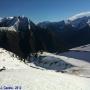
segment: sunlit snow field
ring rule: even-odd
[[[71,57],[64,56],[67,55],[71,52],[69,52],[60,54],[53,54],[45,52],[41,55],[40,55],[39,59],[35,61],[33,59],[35,58],[31,57],[32,60],[30,64],[30,62],[26,62],[26,64],[23,62],[19,60],[15,57],[12,57],[12,53],[9,52],[1,48],[0,51],[0,87],[4,88],[1,90],[4,90],[5,87],[13,87],[13,89],[14,90],[16,89],[14,87],[17,86],[21,88],[21,90],[90,90],[90,63],[84,60],[79,59]],[[89,55],[90,57],[90,54]]]

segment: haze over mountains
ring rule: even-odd
[[[42,22],[37,24],[37,25],[35,24],[30,20],[26,17],[17,16],[11,17],[0,18],[0,35],[1,39],[0,40],[1,44],[0,46],[5,48],[15,53],[20,55],[21,56],[27,57],[27,55],[31,52],[36,52],[40,50],[42,50],[52,52],[59,52],[67,50],[71,48],[76,47],[82,45],[89,44],[90,42],[90,12],[86,12],[84,13],[78,14],[69,18],[70,19],[65,20],[65,21],[63,20],[59,22]]]

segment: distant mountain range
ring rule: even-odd
[[[5,48],[17,54],[18,55],[23,56],[24,58],[31,52],[36,52],[40,50],[42,50],[52,52],[58,52],[67,50],[72,48],[75,47],[82,45],[89,44],[90,42],[90,12],[84,12],[86,13],[81,13],[71,17],[66,20],[63,20],[59,22],[48,22],[50,21],[38,23],[37,25],[35,24],[30,20],[26,17],[17,16],[11,17],[0,18],[0,46]]]
[[[44,27],[45,28],[52,24],[53,25],[54,23],[54,27],[56,25],[58,25],[58,27],[62,28],[62,25],[63,27],[66,23],[68,25],[69,23],[72,27],[80,29],[84,28],[87,24],[90,25],[90,12],[85,12],[83,13],[77,14],[71,17],[64,21],[65,20],[58,22],[50,22],[48,21],[39,23],[38,25],[41,27]]]
[[[37,25],[40,26],[42,28],[53,31],[57,32],[57,36],[59,33],[59,38],[61,38],[64,43],[65,43],[66,47],[70,48],[78,46],[83,44],[90,43],[90,12],[84,12],[86,13],[81,13],[71,17],[64,21],[65,20],[58,22],[42,22]]]

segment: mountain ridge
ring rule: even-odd
[[[87,19],[79,21],[76,21],[79,23],[74,25],[73,22],[69,21],[70,20],[65,21],[63,20],[59,22],[49,22],[45,23],[44,21],[44,27],[42,23],[36,24],[35,24],[29,19],[26,17],[16,16],[8,19],[9,18],[4,18],[0,20],[0,46],[5,48],[25,58],[30,54],[28,53],[35,53],[41,50],[51,52],[60,52],[65,51],[72,48],[82,45],[89,44],[90,42],[90,27],[88,22],[87,24]],[[83,22],[85,23],[82,23]],[[41,25],[42,24],[42,27]]]

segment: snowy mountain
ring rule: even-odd
[[[66,21],[54,22],[46,22],[40,23],[36,25],[26,17],[20,17],[22,16],[14,17],[10,17],[0,18],[0,86],[1,84],[0,89],[16,89],[16,88],[21,90],[61,90],[59,89],[66,90],[90,90],[90,44],[87,45],[87,43],[90,43],[90,29],[89,25],[90,19],[89,21],[90,16],[85,13],[86,14],[77,16],[79,15],[74,16]],[[84,45],[84,46],[73,48],[71,47],[81,46],[79,45]],[[39,50],[43,50],[44,52],[43,53]],[[67,52],[62,52],[62,51],[66,51]],[[50,53],[50,52],[54,52],[55,53]],[[23,61],[25,62],[20,62]]]
[[[81,18],[83,19],[83,17],[88,17],[86,18],[90,17],[90,12],[84,12],[77,14],[71,17],[69,17],[69,20],[73,21],[78,19]]]
[[[6,49],[11,51],[20,56],[24,56],[25,58],[25,53],[27,53],[29,49],[29,38],[31,37],[29,37],[31,26],[32,28],[34,27],[31,23],[30,25],[31,21],[26,17],[18,16],[13,16],[15,17],[10,17],[0,18],[0,47],[2,47]]]
[[[84,13],[77,14],[73,16],[68,18],[68,19],[64,21],[65,20],[58,22],[50,22],[48,21],[39,23],[38,25],[42,28],[48,28],[49,26],[58,27],[62,29],[64,26],[65,28],[65,24],[68,25],[70,25],[75,28],[80,29],[81,29],[87,26],[87,24],[90,25],[90,12],[82,12]]]
[[[16,30],[22,28],[26,29],[28,26],[29,21],[27,17],[15,16],[13,17],[8,17],[0,18],[0,27],[1,29],[6,27],[7,29],[7,27],[9,28],[13,27],[11,28]]]
[[[82,13],[74,16],[65,21],[64,20],[57,22],[43,22],[36,25],[26,17],[17,16],[11,17],[0,18],[0,45],[1,47],[9,49],[9,50],[14,52],[14,53],[18,54],[23,57],[26,58],[29,53],[32,52],[37,52],[41,50],[51,52],[60,52],[65,51],[69,49],[83,45],[88,44],[90,43],[90,28],[89,24],[90,20],[90,13],[88,12],[86,13]]]
[[[77,14],[69,18],[68,21],[72,26],[80,29],[84,28],[88,23],[89,26],[90,22],[90,12],[85,12],[83,13]]]
[[[48,30],[49,31],[53,31],[51,32],[57,33],[57,35],[62,42],[65,42],[63,43],[67,46],[66,47],[72,48],[71,47],[81,46],[79,45],[89,44],[90,42],[90,12],[86,12],[82,13],[75,15],[71,17],[66,20],[65,20],[58,22],[49,22],[47,23],[43,22],[38,24],[39,27],[40,25],[40,27]]]
[[[40,26],[41,28],[45,28],[45,29],[49,27],[53,27],[58,29],[62,29],[66,26],[64,25],[68,25],[68,24],[75,28],[80,29],[81,29],[87,26],[88,25],[90,25],[90,12],[82,12],[84,13],[77,14],[71,17],[70,17],[65,21],[63,20],[59,22],[51,22],[47,21],[38,23],[37,26]],[[27,17],[15,16],[13,17],[7,17],[1,18],[0,16],[0,27],[12,27],[12,25],[14,29],[17,29],[19,25],[26,26],[24,27],[28,26],[29,22],[29,19]]]
[[[82,12],[84,13],[77,14],[71,17],[70,17],[65,21],[63,20],[59,22],[51,22],[47,21],[38,23],[37,26],[41,26],[39,27],[43,28],[52,27],[50,26],[55,27],[59,29],[59,28],[62,29],[66,26],[65,25],[69,24],[70,25],[73,27],[80,29],[84,28],[88,23],[89,26],[90,22],[90,12]],[[12,17],[3,17],[5,18],[0,17],[0,27],[9,27],[13,26],[16,30],[20,23],[20,26],[22,23],[22,26],[27,26],[28,23],[29,25],[29,19],[26,17],[19,16],[16,16]]]

